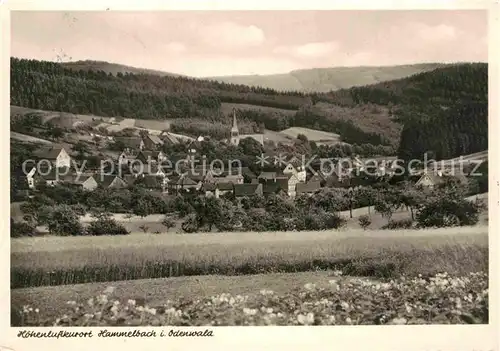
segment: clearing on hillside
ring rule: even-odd
[[[314,141],[317,143],[342,143],[340,135],[333,133],[310,129],[308,128],[296,127],[292,127],[287,129],[279,132],[285,136],[293,138],[297,138],[299,134],[303,134],[307,137],[309,141]]]
[[[258,111],[270,113],[281,113],[292,116],[297,112],[294,110],[290,110],[278,108],[262,106],[258,105],[243,104],[233,103],[221,103],[221,112],[226,115],[232,114],[233,109]]]

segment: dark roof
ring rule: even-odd
[[[219,190],[226,191],[233,191],[234,187],[238,184],[228,183],[217,183],[216,186]]]
[[[261,172],[258,177],[258,178],[263,179],[273,179],[277,177],[277,172]]]
[[[141,180],[143,185],[148,188],[161,188],[162,186],[162,178],[157,176],[151,175],[145,175]]]
[[[255,178],[257,176],[248,168],[250,167],[232,167],[230,170],[228,169],[222,172],[219,176],[224,177],[224,176],[233,175],[240,175],[247,176],[251,178]]]
[[[262,190],[262,184],[234,184],[234,194],[236,197],[249,196],[258,194],[263,191]]]
[[[77,175],[79,174],[72,174],[63,178],[63,181],[66,183],[78,185],[80,185],[87,181],[88,179],[94,177],[91,175],[87,175],[83,174]]]
[[[63,148],[63,147],[56,146],[54,147],[45,147],[34,151],[33,155],[37,157],[37,158],[51,160],[56,160]]]
[[[155,144],[158,145],[163,145],[164,142],[156,135],[152,134],[148,134],[147,137],[148,138]]]
[[[215,191],[216,187],[216,184],[210,183],[204,183],[202,187],[202,191],[213,191],[211,192]]]
[[[296,192],[297,194],[306,193],[313,193],[320,189],[321,187],[320,182],[318,181],[311,181],[307,183],[297,183],[296,188]]]
[[[189,177],[183,175],[181,176],[175,176],[171,178],[168,182],[168,184],[175,185],[195,185],[199,183],[195,181]]]
[[[213,178],[216,183],[238,183],[238,180],[240,180],[244,177],[241,175],[227,175],[229,176]]]
[[[134,149],[135,148],[139,148],[141,144],[142,139],[139,137],[116,137],[115,140],[118,141],[122,142],[126,147]]]
[[[115,175],[100,175],[94,179],[99,183],[97,184],[99,184],[106,188],[110,186],[117,177],[120,183],[124,186],[128,185],[127,184],[124,180],[119,177]]]
[[[263,184],[262,185],[262,193],[263,191],[264,195],[275,194],[281,191],[288,193],[283,186],[283,185],[277,182],[267,182]]]
[[[171,144],[178,144],[179,142],[178,138],[171,134],[172,133],[167,132],[163,132],[160,134],[160,138],[164,141],[162,142],[167,142]]]
[[[66,167],[62,167],[58,168],[54,167],[49,168],[42,168],[40,169],[41,173],[39,172],[36,173],[38,176],[47,181],[51,181],[56,180],[64,181],[65,177],[71,176],[70,172],[72,171]]]

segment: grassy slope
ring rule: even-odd
[[[215,80],[228,83],[241,84],[253,86],[260,86],[274,89],[279,91],[292,90],[311,92],[326,92],[339,89],[372,84],[407,77],[414,74],[432,70],[446,65],[443,64],[431,63],[429,64],[423,64],[381,67],[341,67],[306,69],[293,71],[287,74],[265,75],[232,76],[222,77],[211,77]]]
[[[365,275],[392,276],[400,274],[432,273],[437,271],[461,272],[465,269],[483,269],[487,267],[488,227],[475,227],[424,230],[382,231],[342,231],[254,233],[208,233],[176,235],[163,235],[147,234],[124,237],[48,237],[11,239],[11,283],[14,288],[36,286],[69,284],[182,276],[219,274],[234,275],[279,272],[300,272],[321,269],[342,268],[348,275]]]
[[[56,318],[67,308],[67,301],[74,300],[77,296],[79,301],[85,301],[100,294],[109,286],[115,287],[114,296],[123,302],[133,298],[139,303],[145,303],[151,306],[163,304],[167,299],[174,300],[185,298],[201,298],[223,293],[246,295],[258,292],[263,289],[271,290],[277,293],[285,293],[295,288],[299,288],[308,283],[312,283],[320,287],[327,287],[329,280],[334,279],[331,271],[319,271],[315,272],[287,273],[276,273],[242,276],[203,276],[179,277],[156,279],[147,279],[132,281],[122,281],[110,283],[94,283],[52,287],[44,287],[17,289],[11,290],[11,304],[13,308],[18,309],[24,305],[28,305],[40,308],[41,318]]]

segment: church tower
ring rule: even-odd
[[[233,109],[233,125],[231,129],[231,138],[230,140],[231,144],[237,146],[239,143],[239,129],[238,131],[236,116],[235,109]]]

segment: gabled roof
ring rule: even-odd
[[[298,183],[296,186],[296,192],[297,194],[306,193],[313,193],[320,189],[321,187],[320,182],[318,181],[311,181],[307,183]]]
[[[189,177],[183,175],[179,176],[175,176],[169,179],[168,184],[175,185],[180,185],[178,186],[187,185],[197,185],[198,183]]]
[[[64,178],[70,176],[70,171],[71,170],[66,167],[56,168],[57,167],[52,167],[49,169],[51,170],[43,168],[39,170],[42,172],[36,172],[37,176],[38,176],[46,181],[64,181]]]
[[[261,193],[263,188],[261,184],[234,184],[234,194],[236,197],[249,196],[255,195]]]
[[[122,142],[127,148],[136,149],[140,148],[140,147],[142,140],[140,137],[116,137],[115,140],[118,141]]]
[[[172,133],[167,132],[163,132],[160,134],[160,138],[163,140],[164,144],[166,142],[172,144],[179,144],[179,142],[178,138],[171,134]]]
[[[55,146],[53,147],[45,147],[34,151],[33,155],[39,159],[56,160],[59,155],[64,148],[59,146]]]
[[[217,183],[237,183],[243,179],[243,176],[241,175],[227,175],[229,176],[221,177],[215,177],[214,180]]]
[[[148,134],[147,137],[148,138],[155,144],[158,145],[162,145],[165,143],[156,135],[152,134]]]
[[[84,174],[79,174],[81,175],[75,174],[70,174],[72,175],[65,176],[63,180],[66,183],[77,185],[81,185],[91,178],[93,178],[93,176],[92,175]]]
[[[119,177],[115,175],[101,175],[95,178],[96,181],[105,188],[107,188],[116,180],[114,179],[118,179],[120,183],[124,186],[128,185],[127,184],[124,180]]]

